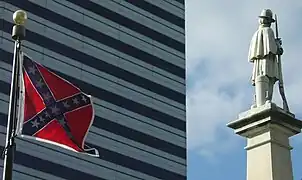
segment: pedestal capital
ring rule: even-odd
[[[257,135],[269,130],[274,127],[284,131],[284,132],[288,133],[289,137],[301,132],[302,125],[302,121],[296,119],[294,114],[285,111],[273,103],[267,103],[262,106],[250,109],[250,110],[240,113],[238,119],[227,124],[228,127],[234,129],[235,133],[244,137],[250,138]]]

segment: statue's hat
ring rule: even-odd
[[[264,9],[263,11],[262,9],[261,15],[258,17],[263,18],[268,18],[271,22],[275,22],[275,20],[273,18],[273,14],[271,10],[269,9]]]

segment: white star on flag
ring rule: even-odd
[[[32,127],[39,128],[37,127],[41,124],[37,122],[37,119],[33,120],[35,121],[31,121],[32,125]]]

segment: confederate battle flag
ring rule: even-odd
[[[94,118],[94,111],[92,102],[90,96],[84,93],[77,87],[52,72],[27,56],[23,53],[20,70],[20,87],[21,91],[20,96],[20,119],[18,125],[19,133],[22,137],[31,138],[60,146],[74,151],[91,155],[98,156],[98,151],[85,145],[85,139]]]

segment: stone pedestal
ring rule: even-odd
[[[245,149],[247,150],[247,180],[293,180],[292,164],[291,159],[291,154],[290,150],[292,149],[288,138],[301,132],[302,125],[302,121],[296,119],[294,115],[286,112],[272,103],[267,103],[260,107],[255,108],[240,114],[239,119],[229,123],[227,126],[234,129],[235,133],[246,138],[247,138],[247,145]]]

